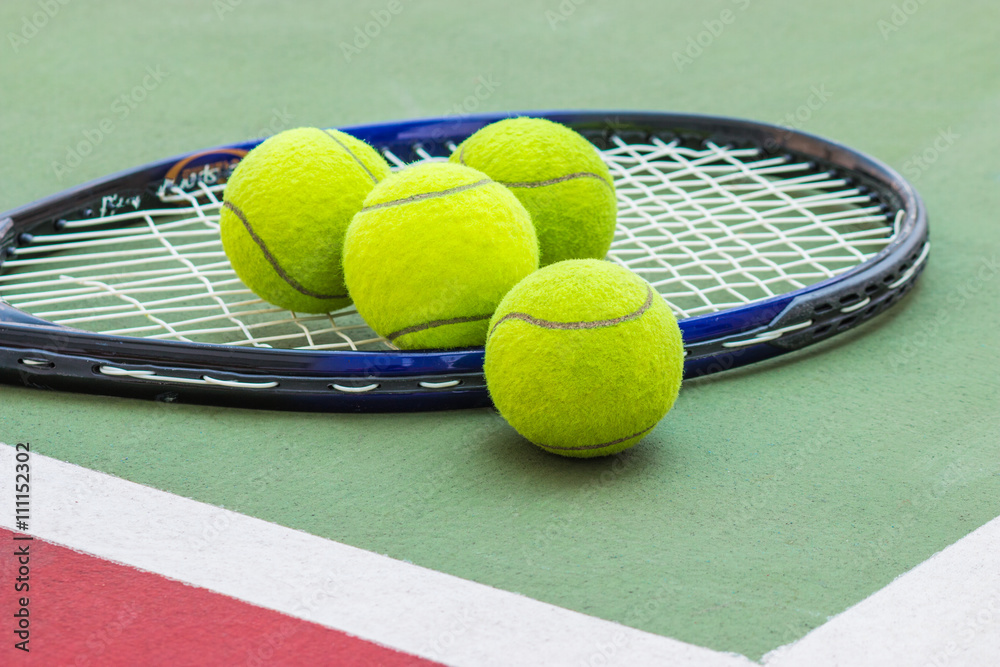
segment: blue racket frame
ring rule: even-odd
[[[411,352],[315,351],[250,348],[103,335],[56,325],[0,302],[0,379],[37,387],[255,407],[334,411],[390,411],[444,409],[490,405],[482,371],[483,348]],[[603,148],[611,134],[727,144],[758,147],[764,154],[789,154],[835,171],[867,189],[889,215],[897,215],[895,238],[874,257],[847,272],[799,290],[721,312],[693,317],[680,321],[686,349],[685,378],[692,378],[757,362],[818,342],[855,326],[887,309],[909,290],[924,267],[928,249],[926,211],[918,194],[898,173],[882,163],[838,143],[782,127],[738,119],[699,115],[612,111],[528,111],[350,126],[339,128],[407,161],[419,160],[418,147],[433,155],[446,155],[448,142],[457,143],[482,127],[503,118],[524,115],[547,118],[572,127]],[[163,207],[156,193],[180,163],[190,170],[224,161],[259,144],[258,140],[182,155],[100,179],[0,215],[0,246],[5,250],[30,242],[32,234],[59,232],[62,220],[92,217],[94,208],[108,196],[118,195],[117,201],[141,196],[141,207]],[[129,371],[133,374],[109,375],[109,368]]]

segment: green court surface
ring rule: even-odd
[[[932,248],[928,268],[911,294],[885,317],[817,347],[750,368],[686,384],[673,411],[641,445],[613,459],[571,460],[546,455],[525,442],[492,410],[408,414],[346,415],[260,411],[148,402],[0,386],[0,441],[29,441],[38,453],[646,631],[754,658],[799,638],[1000,513],[1000,127],[1000,50],[996,36],[1000,7],[992,3],[733,0],[693,3],[516,0],[489,4],[450,1],[346,2],[65,2],[31,38],[10,38],[40,6],[31,0],[7,0],[0,11],[0,209],[6,210],[104,174],[205,146],[236,142],[298,125],[334,126],[475,111],[582,108],[701,112],[783,123],[851,145],[888,163],[916,184],[930,211]],[[363,48],[342,46],[389,4],[401,8]],[[73,147],[95,130],[101,136],[90,154],[72,160]],[[122,107],[137,85],[147,92]]]

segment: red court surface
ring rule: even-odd
[[[396,667],[438,664],[428,660],[398,652],[340,632],[189,585],[81,553],[39,539],[23,540],[24,535],[0,528],[0,540],[12,550],[28,547],[30,568],[28,598],[29,638],[27,655],[18,656],[17,664],[46,666],[179,665],[355,665]],[[0,615],[8,619],[18,614],[17,597],[5,595],[0,603]],[[4,582],[16,580],[17,571],[4,571]],[[12,559],[3,559],[5,570],[17,568]],[[45,611],[32,618],[31,611],[36,609]]]

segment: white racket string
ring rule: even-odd
[[[787,156],[764,156],[755,148],[728,147],[709,142],[696,148],[658,139],[632,144],[614,136],[602,154],[615,178],[619,204],[617,232],[608,258],[646,278],[664,296],[680,319],[716,312],[794,290],[840,274],[876,255],[895,235],[894,219],[868,193],[837,175]],[[194,190],[171,189],[160,194],[161,206],[130,213],[65,221],[60,232],[36,236],[12,251],[0,274],[0,296],[11,305],[58,324],[108,334],[245,346],[329,350],[395,349],[366,325],[353,308],[322,315],[296,314],[258,300],[239,280],[227,260],[218,234],[223,185],[199,184]],[[417,148],[419,161],[446,159]],[[385,156],[396,169],[406,162],[388,151]]]

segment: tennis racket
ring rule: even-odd
[[[226,180],[240,159],[259,142],[248,142],[189,154],[113,175],[0,215],[0,379],[29,386],[180,401],[323,411],[423,410],[488,405],[481,348],[401,352],[373,332],[352,308],[323,315],[296,314],[265,304],[242,285],[228,263],[219,239],[219,214]],[[928,257],[926,208],[913,188],[891,168],[848,147],[794,130],[749,121],[697,115],[590,111],[484,115],[409,121],[342,128],[378,148],[396,168],[418,161],[446,159],[458,143],[486,124],[517,114],[548,118],[577,130],[598,147],[616,180],[619,208],[617,231],[608,259],[641,275],[661,293],[677,315],[686,345],[685,376],[691,378],[754,363],[830,338],[886,311],[912,287]]]

